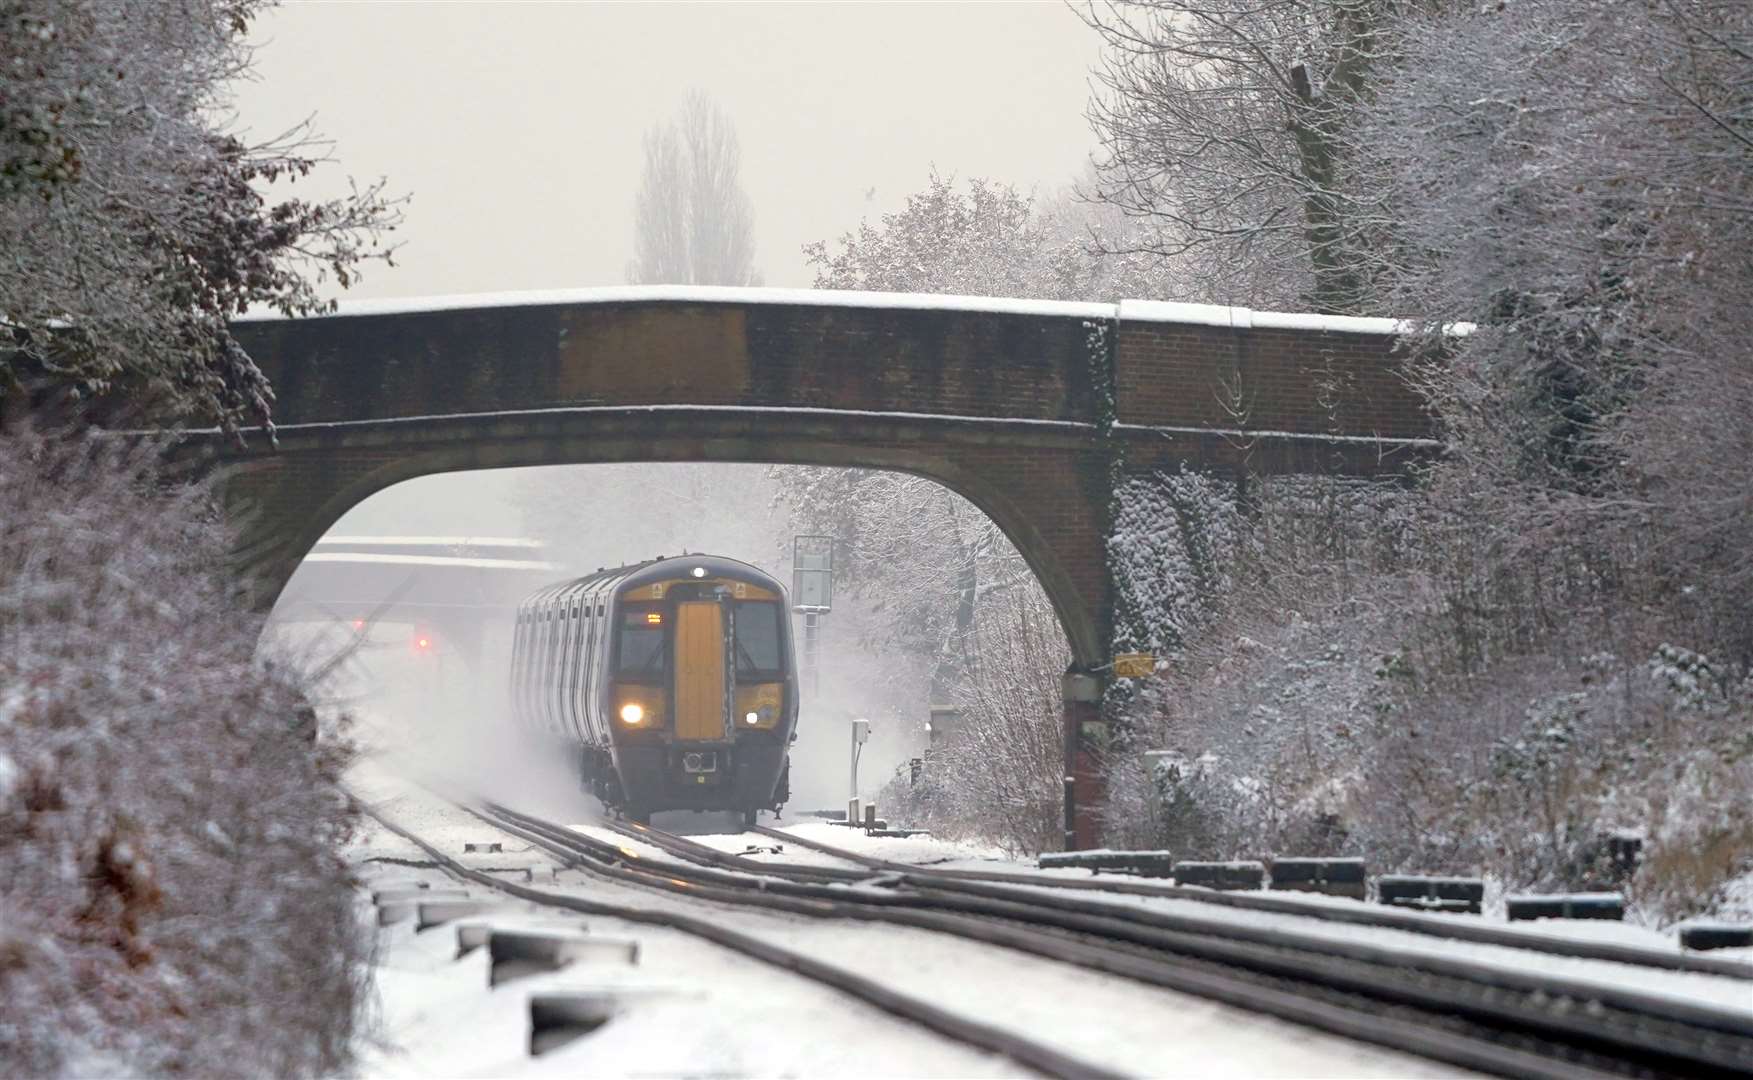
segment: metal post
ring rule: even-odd
[[[1075,777],[1067,774],[1063,781],[1063,825],[1062,850],[1071,851],[1076,849],[1076,824]],[[1068,756],[1073,756],[1076,750],[1072,750]]]
[[[825,536],[799,536],[794,539],[793,591],[794,611],[804,615],[805,644],[805,659],[809,669],[808,696],[813,702],[819,698],[819,668],[818,657],[819,617],[831,610],[832,594],[832,538]]]
[[[806,662],[809,670],[809,694],[812,701],[819,699],[818,624],[819,615],[815,612],[806,612],[804,618]]]
[[[858,764],[861,746],[869,739],[869,720],[860,718],[852,721],[851,728],[848,815],[848,824],[854,823],[860,818],[860,803],[857,780]]]

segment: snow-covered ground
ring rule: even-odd
[[[495,925],[586,926],[589,934],[636,939],[642,947],[637,966],[583,966],[487,989],[487,960],[480,950],[456,959],[454,928],[415,932],[407,921],[381,929],[377,974],[378,1021],[361,1069],[368,1076],[707,1075],[995,1076],[1017,1074],[1017,1064],[978,1053],[813,983],[673,931],[599,917],[569,918],[516,903],[491,918]],[[1222,1076],[1454,1076],[1453,1070],[1187,996],[925,931],[752,912],[612,883],[558,867],[544,855],[385,773],[356,769],[354,789],[381,813],[473,866],[503,869],[521,879],[526,869],[537,886],[629,906],[685,908],[967,1015],[1041,1039],[1098,1064],[1141,1075]],[[538,1059],[526,1058],[528,996],[576,988],[608,988],[625,995],[620,1014],[600,1030]],[[373,825],[347,849],[369,890],[418,879],[453,886],[405,841]],[[500,840],[503,853],[463,856],[464,842]],[[711,842],[735,849],[739,839],[771,843],[759,837],[720,837]],[[361,918],[371,918],[368,894],[362,892]],[[916,838],[915,848],[939,843]]]
[[[1361,941],[1414,954],[1454,958],[1555,975],[1599,985],[1615,986],[1753,1013],[1753,982],[1604,961],[1559,956],[1522,949],[1449,940],[1405,931],[1328,922],[1291,915],[1216,906],[1195,901],[1080,890],[1075,896],[1088,902],[1139,906],[1180,916],[1236,922],[1342,940]],[[972,848],[926,837],[890,838],[870,837],[856,829],[814,822],[783,826],[785,831],[863,855],[924,866],[1088,879],[1086,870],[1036,870],[1031,862],[1010,859],[996,851]],[[1545,919],[1510,924],[1489,913],[1481,916],[1408,912],[1416,918],[1438,923],[1458,921],[1489,925],[1526,938],[1605,942],[1671,954],[1680,950],[1675,936],[1634,924],[1614,921]],[[1310,893],[1273,892],[1272,897],[1306,905],[1313,911],[1333,907],[1356,907],[1359,901]],[[1753,970],[1753,949],[1725,949],[1701,955],[1744,962]],[[773,842],[756,834],[717,838],[727,850],[742,842]],[[805,848],[786,847],[786,857]],[[1041,889],[1066,895],[1063,890]]]
[[[1178,916],[1263,927],[1335,940],[1362,942],[1415,955],[1455,959],[1562,977],[1589,984],[1624,988],[1753,1013],[1753,982],[1607,961],[1559,956],[1510,947],[1450,940],[1401,930],[1326,922],[1294,915],[1216,906],[1198,901],[1087,891],[1071,894],[1042,885],[1039,890],[1091,903],[1136,906]],[[998,851],[923,836],[900,838],[872,837],[857,829],[808,820],[780,825],[783,831],[865,856],[925,867],[1089,879],[1085,870],[1038,871],[1031,862],[1009,858]],[[1547,919],[1509,924],[1489,913],[1481,916],[1408,912],[1410,916],[1438,924],[1454,922],[1486,923],[1520,937],[1609,943],[1670,954],[1679,951],[1676,937],[1627,922]],[[852,864],[798,844],[787,844],[758,833],[723,832],[691,835],[695,841],[760,862],[845,866]],[[1311,914],[1332,907],[1355,907],[1359,901],[1308,893],[1276,892],[1271,896],[1309,907]],[[674,856],[605,828],[581,825],[581,831],[633,847],[643,858],[674,861]],[[1753,948],[1711,951],[1711,957],[1743,961],[1753,972]],[[675,832],[689,831],[683,819],[659,823]]]

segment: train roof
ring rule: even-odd
[[[527,598],[523,603],[540,602],[563,594],[570,595],[608,586],[616,591],[689,574],[696,567],[706,569],[707,576],[751,579],[771,586],[783,596],[785,592],[783,583],[758,567],[732,557],[700,553],[660,557],[612,568],[605,568],[588,575],[548,585]]]

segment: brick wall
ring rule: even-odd
[[[1123,423],[1154,426],[1246,428],[1275,431],[1397,438],[1429,437],[1429,419],[1407,382],[1393,335],[1275,328],[1231,328],[1193,324],[1129,321],[1119,326],[1115,376],[1118,419]]]

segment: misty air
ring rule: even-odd
[[[1753,1077],[1753,221],[1753,5],[1732,1],[1067,0],[923,3],[302,2],[298,0],[0,0],[0,861],[0,1073],[20,1077]]]

